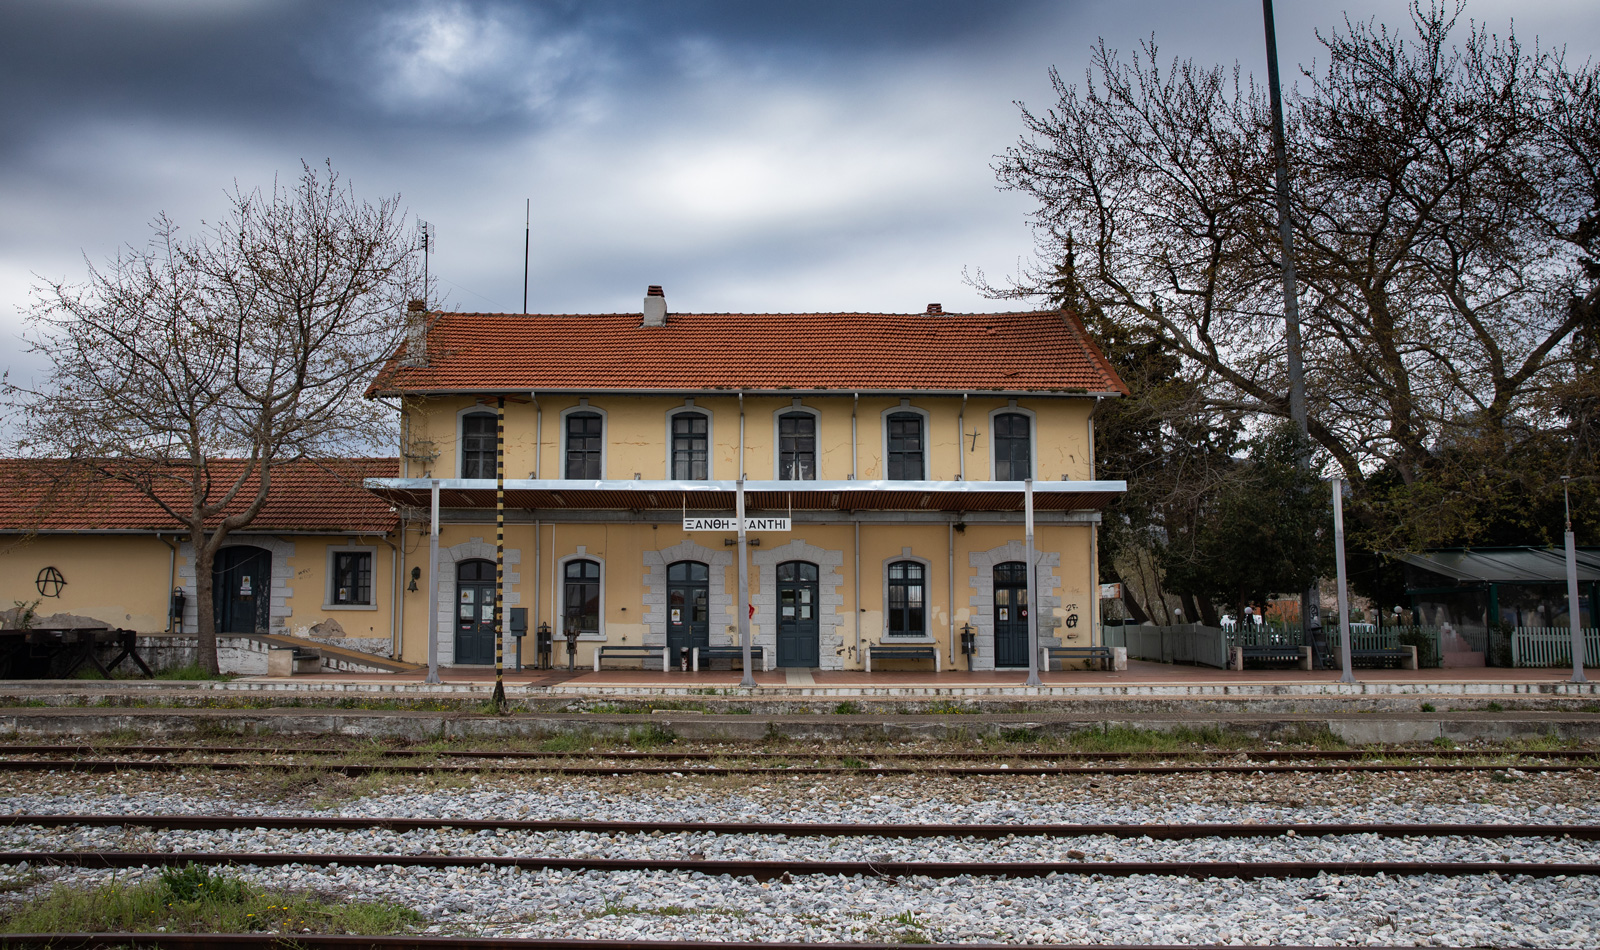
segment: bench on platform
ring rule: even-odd
[[[1229,659],[1229,670],[1242,671],[1247,663],[1296,663],[1302,671],[1312,669],[1310,648],[1297,645],[1244,645],[1231,648]]]
[[[701,660],[726,660],[743,662],[743,650],[741,646],[695,647],[691,656],[691,669],[695,672],[699,672]],[[759,645],[751,644],[752,667],[763,670],[771,670],[771,656],[765,648]]]
[[[594,654],[593,667],[596,672],[600,672],[603,659],[639,659],[643,661],[658,659],[663,663],[662,670],[671,669],[668,657],[669,648],[665,646],[658,646],[607,644],[598,647]]]
[[[1040,646],[1041,669],[1049,672],[1052,668],[1051,661],[1081,660],[1097,662],[1102,670],[1109,671],[1117,668],[1114,649],[1106,646]],[[1059,663],[1054,669],[1065,669]],[[1125,655],[1122,668],[1126,668]]]
[[[865,661],[865,672],[871,673],[873,660],[933,660],[935,673],[941,672],[941,655],[936,645],[930,645],[868,643]]]
[[[1411,670],[1418,670],[1418,651],[1415,645],[1395,648],[1352,650],[1351,655],[1352,666],[1361,665],[1369,665],[1381,668],[1395,668]],[[1338,659],[1336,650],[1334,660]]]

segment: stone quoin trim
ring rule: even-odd
[[[1026,562],[1026,546],[1024,540],[1015,540],[986,551],[970,552],[968,556],[970,569],[969,587],[976,591],[969,598],[977,650],[972,659],[972,670],[995,670],[994,621],[994,566],[1011,561]],[[1060,566],[1060,553],[1036,548],[1036,604],[1029,604],[1038,624],[1040,646],[1057,646],[1062,644],[1053,627],[1046,626],[1046,622],[1061,604],[1061,581],[1055,572]]]
[[[752,602],[757,610],[753,623],[759,624],[760,635],[752,634],[752,643],[761,645],[776,655],[777,610],[776,597],[776,568],[781,562],[804,561],[818,565],[819,665],[822,670],[844,670],[844,598],[842,593],[845,552],[811,545],[803,539],[793,539],[789,543],[770,549],[757,549],[752,558],[756,571],[753,576]]]
[[[457,564],[462,561],[477,560],[495,561],[495,545],[480,538],[471,538],[466,542],[439,549],[439,573],[437,579],[439,595],[439,662],[441,666],[455,665],[456,602]],[[521,581],[520,573],[512,570],[513,566],[521,563],[521,550],[507,547],[505,551],[505,574],[503,598],[503,609],[521,605],[520,594],[514,589]],[[502,618],[502,631],[507,641],[513,641],[509,634],[506,618]]]
[[[728,627],[737,624],[734,604],[735,592],[729,590],[728,572],[735,564],[732,550],[706,548],[689,539],[661,550],[643,552],[642,557],[646,573],[646,585],[643,600],[646,646],[664,647],[666,643],[668,581],[667,566],[680,561],[700,561],[708,566],[708,636],[711,646],[724,646],[738,643],[737,632],[728,632]]]

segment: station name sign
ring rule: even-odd
[[[683,527],[684,531],[715,531],[720,532],[739,531],[738,519],[730,517],[683,517]],[[791,519],[787,517],[745,517],[743,529],[747,532],[791,532]]]

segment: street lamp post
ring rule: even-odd
[[[1568,487],[1569,476],[1562,476],[1565,517],[1564,545],[1565,549],[1565,562],[1569,607],[1569,620],[1572,642],[1572,660],[1573,670],[1572,683],[1587,683],[1584,671],[1585,649],[1584,637],[1579,612],[1579,600],[1576,561],[1575,535],[1572,528]]]

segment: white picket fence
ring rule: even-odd
[[[1517,627],[1511,637],[1513,667],[1551,667],[1570,666],[1572,659],[1572,639],[1570,627]],[[1585,628],[1583,632],[1585,647],[1585,666],[1600,667],[1600,628]]]

